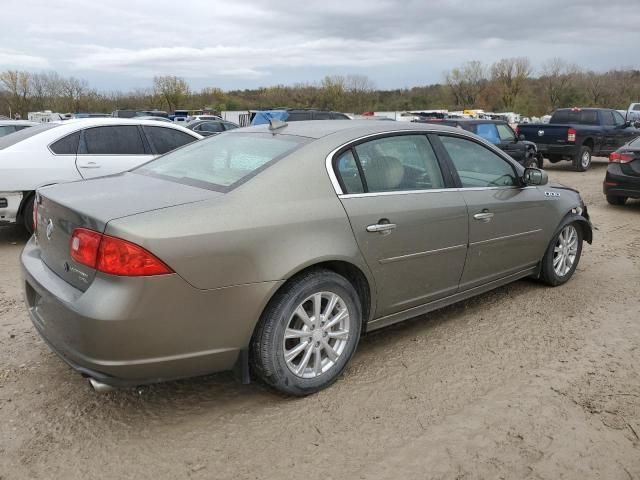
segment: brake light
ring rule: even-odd
[[[119,238],[101,234],[94,231],[82,228],[74,229],[71,239],[70,252],[72,258],[77,262],[108,274],[120,276],[149,276],[173,273],[173,270],[152,254],[143,248],[135,244]]]
[[[633,161],[634,160],[634,156],[630,154],[626,153],[625,153],[614,152],[609,155],[609,162],[614,163],[628,163]]]
[[[576,138],[576,130],[572,128],[569,128],[567,131],[567,141],[570,142],[575,142]]]

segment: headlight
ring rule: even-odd
[[[573,213],[577,215],[582,215],[583,211],[583,207],[581,206],[577,206],[579,207],[575,207],[571,210],[572,212]]]

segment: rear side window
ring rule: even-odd
[[[80,131],[69,134],[62,138],[51,144],[50,148],[53,153],[61,155],[73,155],[77,154],[78,150],[79,143],[80,137]]]
[[[613,116],[612,112],[608,111],[602,111],[601,114],[602,120],[602,124],[608,126],[615,125],[614,117]]]
[[[311,116],[310,112],[289,112],[288,114],[287,121],[301,121],[310,120]]]
[[[228,122],[223,122],[223,124],[226,130],[230,130],[238,128],[238,125]]]
[[[315,112],[314,117],[315,120],[330,120],[331,118],[331,113],[329,112]]]
[[[640,103],[636,104],[635,103],[632,109],[634,111],[640,111]]]
[[[364,175],[364,183],[368,192],[419,190],[431,189],[444,187],[444,182],[434,151],[425,135],[403,135],[402,136],[386,137],[359,144],[354,148]]]
[[[463,187],[467,188],[517,186],[517,178],[513,167],[506,161],[487,148],[470,140],[457,137],[445,136],[439,137],[453,163],[457,171]]]
[[[218,133],[224,131],[224,129],[221,123],[219,122],[208,122],[201,124],[199,127],[199,131],[209,132],[214,133]]]
[[[597,110],[586,110],[576,109],[574,110],[566,110],[556,111],[551,118],[550,123],[564,123],[590,125],[598,125],[598,114]]]
[[[135,125],[127,125],[123,126],[108,126],[89,128],[84,131],[84,140],[87,154],[106,155],[141,155],[145,154],[144,145],[137,126]]]
[[[340,113],[333,112],[333,117],[334,119],[343,120],[350,120],[350,119],[347,115]]]
[[[503,142],[514,142],[515,140],[515,135],[513,131],[509,126],[502,124],[496,124],[496,128],[497,128],[500,139]]]
[[[171,128],[151,126],[144,126],[143,129],[156,153],[160,154],[164,154],[170,151],[183,146],[196,140],[197,139],[181,131]]]
[[[218,191],[226,192],[247,181],[280,159],[294,151],[309,140],[305,138],[289,135],[254,134],[240,134],[230,133],[211,137],[205,141],[195,142],[146,164],[134,171],[141,174],[150,175],[177,182]]]
[[[351,149],[343,153],[336,159],[335,163],[344,192],[348,194],[360,193],[364,193],[364,189],[360,175],[355,158]]]

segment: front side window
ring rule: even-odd
[[[491,143],[496,144],[500,144],[500,138],[497,131],[495,124],[491,123],[485,124],[477,124],[476,127],[475,133]]]
[[[368,192],[400,191],[407,190],[418,190],[444,188],[444,181],[434,151],[425,135],[401,135],[403,136],[386,137],[366,142],[356,146],[355,151],[364,175],[364,183]]]
[[[513,167],[505,160],[487,148],[470,140],[458,137],[446,136],[439,137],[455,167],[463,187],[467,188],[480,187],[501,187],[518,185],[518,181]]]
[[[314,117],[315,120],[330,120],[331,118],[331,113],[329,112],[315,112]]]
[[[143,129],[153,147],[158,154],[164,154],[170,151],[183,146],[196,140],[196,138],[188,134],[173,128],[152,126],[144,126]]]
[[[84,141],[87,154],[104,155],[141,155],[145,154],[144,145],[137,126],[133,125],[126,125],[122,126],[108,126],[89,128],[84,131]]]
[[[624,124],[625,122],[625,120],[620,113],[616,111],[612,111],[611,114],[613,115],[614,121],[616,126],[620,126]]]
[[[502,124],[497,124],[496,126],[500,139],[502,143],[513,143],[515,140],[515,135],[513,131],[509,126]]]
[[[289,135],[254,134],[238,134],[231,133],[211,137],[205,141],[195,142],[146,164],[134,171],[138,173],[158,177],[172,181],[223,192],[228,191],[245,182],[280,159],[289,154],[309,140],[305,138]]]
[[[607,126],[611,126],[615,125],[615,122],[613,114],[611,111],[603,111],[601,112],[602,124]]]

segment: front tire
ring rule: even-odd
[[[606,199],[609,204],[617,206],[620,206],[625,204],[628,198],[624,196],[620,196],[606,195]]]
[[[564,284],[571,278],[575,271],[579,262],[581,255],[583,243],[583,233],[581,227],[576,223],[571,223],[566,225],[554,236],[547,249],[542,261],[541,280],[547,284],[554,287]]]
[[[578,152],[574,158],[573,163],[574,168],[576,171],[583,172],[588,170],[591,164],[592,158],[592,151],[590,147],[582,145]]]
[[[263,382],[283,393],[299,396],[309,395],[327,387],[337,380],[356,350],[362,326],[362,311],[358,294],[348,280],[332,271],[318,269],[305,272],[291,279],[273,298],[263,314],[252,340],[250,357],[252,370]]]

